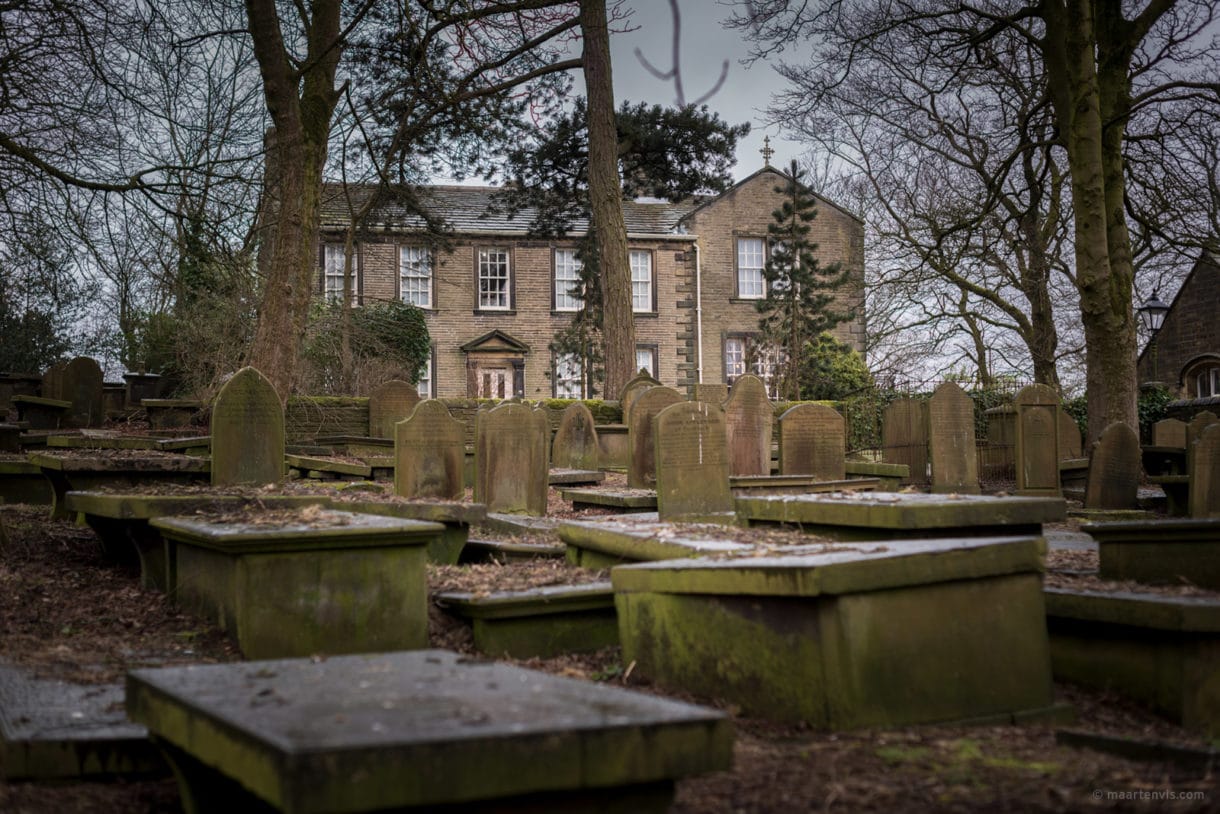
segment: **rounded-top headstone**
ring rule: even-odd
[[[978,493],[980,489],[978,479],[977,456],[974,427],[974,403],[970,396],[954,382],[944,382],[936,388],[928,403],[928,444],[932,475],[932,492]]]
[[[261,484],[279,482],[283,479],[285,434],[283,408],[275,388],[265,376],[253,367],[245,367],[232,376],[216,396],[211,416],[211,481],[213,485]]]
[[[659,520],[704,519],[714,515],[732,515],[734,504],[730,486],[724,412],[717,406],[701,402],[679,402],[664,408],[653,419],[656,468],[657,507]]]
[[[552,444],[551,465],[557,468],[580,469],[594,469],[598,467],[600,453],[598,439],[594,418],[588,407],[582,402],[575,402],[564,409]]]
[[[1211,518],[1220,517],[1220,423],[1212,423],[1203,430],[1194,445],[1190,474],[1189,501],[1189,510],[1191,518]]]
[[[444,404],[440,400],[430,399],[419,403],[409,417],[398,423],[394,428],[395,449],[395,490],[398,495],[409,498],[432,498],[448,500],[460,499],[464,492],[463,474],[464,458],[464,428],[461,422],[453,418]]]
[[[784,475],[807,475],[819,480],[842,480],[846,478],[845,453],[845,422],[841,414],[827,405],[805,403],[792,406],[779,417],[780,473]]]
[[[1114,422],[1105,428],[1098,440],[1093,446],[1087,479],[1084,507],[1090,509],[1122,510],[1138,508],[1137,495],[1141,471],[1141,451],[1138,436],[1135,430],[1123,422]]]
[[[658,385],[646,390],[634,400],[628,425],[628,441],[630,448],[630,459],[628,469],[628,487],[633,488],[654,488],[656,474],[655,451],[652,420],[663,408],[686,401],[676,389]]]
[[[727,430],[731,474],[735,476],[765,476],[771,474],[770,464],[772,432],[774,421],[774,409],[767,394],[766,386],[759,377],[747,374],[739,377],[734,383],[724,407]]]
[[[645,391],[653,387],[662,386],[660,382],[645,371],[641,371],[625,384],[619,396],[620,407],[622,414],[622,422],[625,426],[630,424],[630,409],[635,400]]]
[[[1060,400],[1058,392],[1052,387],[1042,384],[1030,384],[1021,389],[1014,400],[1017,411],[1016,434],[1016,487],[1018,494],[1036,496],[1057,496],[1061,494],[1059,467],[1059,420]]]
[[[377,438],[393,438],[395,425],[407,418],[421,401],[417,387],[401,380],[390,380],[374,389],[369,398],[369,436]]]
[[[100,427],[105,418],[103,394],[103,373],[97,361],[88,357],[76,357],[66,364],[60,374],[60,399],[72,402],[65,423],[71,427]]]

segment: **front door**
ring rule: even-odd
[[[512,367],[481,367],[476,370],[477,393],[474,395],[479,398],[494,398],[503,399],[512,395]]]

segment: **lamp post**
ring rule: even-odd
[[[1159,299],[1155,289],[1151,297],[1135,310],[1142,324],[1149,334],[1149,350],[1151,350],[1153,370],[1152,381],[1159,381],[1156,339],[1157,335],[1163,324],[1165,316],[1170,307]]]

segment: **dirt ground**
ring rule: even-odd
[[[673,812],[841,812],[1147,811],[1220,811],[1219,766],[1133,760],[1057,744],[1056,730],[1066,728],[1206,749],[1206,741],[1132,704],[1100,693],[1060,684],[1057,699],[1073,706],[1077,717],[1073,723],[980,727],[930,727],[826,733],[734,715],[736,738],[732,770],[680,781]],[[118,680],[129,667],[240,659],[234,645],[212,625],[176,610],[161,594],[140,588],[138,574],[106,562],[90,529],[47,519],[46,507],[5,506],[0,512],[8,537],[0,553],[0,660],[21,665],[40,675],[86,682]],[[53,785],[0,782],[0,812],[119,812],[149,814],[181,810],[172,779]],[[554,584],[567,578],[564,564],[552,562],[514,570],[512,566],[431,569],[432,589],[487,591],[498,585]],[[660,693],[623,664],[619,649],[519,663],[549,672]],[[433,645],[469,651],[471,639],[465,627],[434,607],[430,620]],[[734,710],[722,701],[665,691],[668,696]]]

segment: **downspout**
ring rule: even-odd
[[[696,336],[696,383],[703,384],[702,314],[701,285],[701,255],[697,241],[692,244],[695,256],[696,289],[695,296]]]

